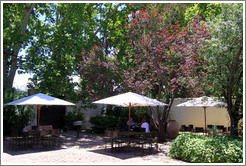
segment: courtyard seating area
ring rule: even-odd
[[[194,125],[192,124],[187,125],[189,126],[185,125],[181,125],[180,131],[183,132],[191,132],[195,134],[198,133],[209,134],[209,132],[213,127],[213,125],[207,125],[207,130],[205,131],[206,130],[202,127],[194,127]],[[230,134],[230,127],[225,127],[222,125],[216,125],[216,127],[218,131],[219,134],[228,135]]]
[[[101,135],[92,134],[85,132],[81,132],[79,138],[77,138],[77,131],[69,131],[60,136],[61,140],[61,145],[51,149],[43,148],[29,148],[27,149],[21,148],[17,150],[13,150],[8,146],[11,139],[7,137],[3,142],[3,155],[2,157],[3,163],[19,163],[17,164],[26,163],[47,163],[51,164],[54,163],[58,164],[61,163],[97,163],[101,164],[108,163],[117,163],[115,164],[128,163],[132,164],[137,163],[154,164],[163,163],[183,163],[182,161],[170,158],[169,155],[169,150],[171,146],[171,140],[169,140],[165,143],[161,144],[158,144],[158,151],[156,150],[151,153],[142,153],[142,152],[139,146],[125,147],[126,150],[120,151],[115,141],[113,146],[117,148],[112,151],[110,149],[105,149],[105,141],[108,137]],[[109,148],[112,146],[109,144]]]
[[[142,132],[137,132],[127,131],[121,132],[117,130],[106,130],[105,133],[105,151],[109,150],[111,152],[128,152],[132,150],[137,154],[143,154],[141,155],[148,154],[152,154],[158,152],[158,146],[156,134],[155,132],[148,133]]]

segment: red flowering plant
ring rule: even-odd
[[[125,62],[119,62],[117,63],[127,64],[127,67],[124,65],[113,66],[118,68],[114,70],[121,74],[121,76],[125,86],[138,93],[150,96],[169,104],[169,106],[164,108],[162,111],[157,109],[156,113],[157,117],[153,119],[153,122],[159,131],[159,141],[165,141],[165,135],[166,123],[175,95],[180,88],[181,87],[186,87],[192,96],[203,94],[203,88],[206,86],[205,81],[207,73],[206,68],[207,63],[200,54],[203,48],[203,40],[210,37],[209,36],[205,23],[199,21],[199,17],[195,18],[192,23],[181,26],[177,13],[173,9],[177,6],[174,4],[163,6],[162,11],[157,10],[157,4],[152,4],[146,10],[141,10],[137,13],[132,13],[132,18],[129,23],[125,28],[127,29],[129,41],[131,45],[131,49],[127,50],[128,56],[126,57]],[[185,7],[183,4],[181,9]]]
[[[107,56],[101,57],[92,51],[90,57],[85,57],[86,60],[81,65],[82,76],[94,75],[94,77],[105,81],[96,83],[96,87],[92,89],[86,89],[95,94],[102,93],[104,88],[111,88],[111,91],[114,91],[115,87],[128,90],[157,99],[170,105],[161,110],[157,107],[156,113],[157,117],[151,120],[159,131],[159,142],[165,141],[165,136],[166,124],[170,109],[172,105],[175,95],[181,87],[186,87],[193,96],[201,94],[205,85],[204,80],[206,77],[206,62],[200,54],[203,48],[203,40],[210,37],[207,29],[205,23],[199,21],[199,16],[190,23],[185,24],[179,16],[183,11],[186,6],[181,4],[162,4],[161,8],[158,4],[151,4],[135,13],[132,12],[127,24],[124,28],[128,32],[129,46],[126,50],[127,56],[117,59],[116,53],[110,58]],[[92,67],[91,71],[88,71],[89,64]],[[86,66],[87,71],[84,70]]]
[[[79,73],[80,73],[82,79],[81,83],[82,90],[78,93],[82,94],[88,98],[89,98],[89,101],[98,99],[110,96],[116,94],[115,89],[115,83],[116,77],[114,77],[114,73],[108,66],[108,57],[106,57],[103,51],[103,47],[102,47],[95,45],[94,46],[89,52],[87,52],[83,49],[81,53],[82,55],[82,60],[79,65],[80,69]]]

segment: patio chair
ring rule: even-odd
[[[180,131],[185,131],[186,130],[186,126],[185,125],[181,125]]]
[[[136,145],[134,149],[134,154],[142,154],[140,155],[149,154],[152,150],[152,145],[153,141],[152,143],[153,139],[151,137],[151,133],[144,133],[143,135],[139,135],[139,137],[137,138],[135,143]]]
[[[47,150],[51,148],[51,138],[53,137],[45,137],[47,138],[43,138],[41,141],[41,143],[43,150]]]
[[[57,137],[61,135],[61,129],[54,129],[51,131],[51,135]]]
[[[63,142],[63,138],[59,136],[57,137],[52,137],[52,140],[53,138],[55,143],[54,144],[56,148],[60,148]]]
[[[111,152],[115,151],[119,151],[121,149],[123,142],[124,141],[120,138],[119,137],[119,131],[118,129],[114,130],[107,130],[109,129],[105,130],[104,145],[105,150],[106,152],[109,147],[111,148]]]
[[[25,143],[23,138],[19,137],[14,137],[11,141],[10,139],[9,145],[10,149],[14,151],[21,150],[25,149]]]
[[[226,128],[222,125],[218,125],[217,128],[221,133],[225,133],[226,132]]]
[[[193,124],[191,124],[188,126],[189,130],[189,131],[193,131]]]
[[[204,129],[201,127],[196,127],[195,130],[195,132],[204,132]]]
[[[52,125],[41,125],[40,124],[39,129],[44,130],[50,130],[50,132],[53,128]]]
[[[49,130],[41,130],[40,133],[41,138],[42,137],[46,137],[50,135],[51,135],[51,131]]]
[[[212,129],[212,126],[214,125],[207,125],[207,129]]]

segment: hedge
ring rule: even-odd
[[[227,136],[213,136],[197,135],[191,134],[185,133],[187,134],[182,134],[178,136],[175,140],[173,140],[169,155],[173,158],[178,159],[189,162],[196,163],[242,163],[243,161],[243,142],[242,138]]]

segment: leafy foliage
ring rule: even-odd
[[[29,88],[54,96],[62,96],[76,101],[81,100],[85,103],[97,98],[101,98],[113,95],[117,93],[132,90],[163,101],[170,106],[158,111],[159,120],[156,125],[165,123],[174,97],[186,97],[210,93],[227,99],[228,109],[232,124],[232,134],[236,131],[238,120],[242,118],[243,74],[242,52],[243,48],[243,5],[239,3],[191,3],[187,4],[147,3],[142,4],[100,3],[38,3],[34,4],[10,3],[3,3],[3,63],[4,85],[11,84],[18,67],[22,73],[35,73]],[[80,74],[81,78],[81,84],[72,83],[72,76]],[[207,33],[207,25],[202,21],[208,21],[208,26],[214,29],[209,29],[211,36]],[[26,49],[26,55],[18,54],[21,49]],[[204,45],[204,40],[209,38],[213,38],[208,41],[208,45]],[[79,88],[78,94],[74,90],[75,86]],[[206,83],[211,85],[210,89],[207,89]],[[203,58],[206,53],[206,59]]]
[[[34,114],[33,110],[31,106],[24,106],[8,105],[4,105],[3,108],[3,129],[4,135],[8,135],[12,133],[10,132],[17,131],[20,135],[22,132],[23,127],[29,124],[33,118]],[[14,100],[18,100],[19,99],[27,96],[27,94],[23,92],[10,88],[12,89],[5,89],[3,95],[3,101],[5,104]]]
[[[198,15],[202,17],[200,18],[205,21],[209,19],[212,19],[221,13],[222,7],[219,3],[191,3],[193,4],[188,4],[189,7],[187,9],[185,13],[185,20],[190,21],[194,18],[193,17]]]
[[[105,129],[110,128],[117,128],[119,124],[119,119],[114,116],[111,116],[106,115],[102,116],[96,116],[91,118],[90,120],[91,124],[93,124],[92,130],[97,133],[104,133]]]
[[[158,128],[160,132],[164,132],[166,122],[174,97],[181,87],[186,87],[192,96],[204,93],[205,84],[203,79],[205,79],[207,74],[204,68],[207,64],[203,57],[199,54],[203,48],[202,44],[206,38],[209,38],[208,31],[204,22],[200,22],[199,17],[195,18],[192,23],[187,24],[180,23],[181,18],[177,15],[177,11],[184,12],[185,5],[177,4],[153,4],[147,5],[146,10],[142,9],[135,13],[131,12],[131,18],[125,28],[127,31],[130,46],[127,50],[127,55],[124,60],[120,61],[117,58],[113,63],[109,62],[108,65],[116,73],[121,77],[121,81],[119,88],[130,90],[141,94],[148,95],[169,104],[169,106],[164,108],[162,111],[157,110],[157,118],[153,121]],[[160,138],[163,142],[165,134],[162,133]],[[158,9],[162,6],[161,10]]]
[[[107,106],[102,108],[102,115],[94,117],[92,117],[90,121],[94,126],[93,125],[93,130],[98,133],[102,133],[106,129],[114,128],[118,128],[122,130],[127,130],[126,122],[128,121],[129,117],[129,112],[128,108],[123,107]],[[132,117],[134,122],[137,123],[141,123],[143,118],[149,119],[149,117],[146,109],[136,109],[134,106],[131,111],[131,117]]]
[[[18,58],[19,51],[27,46],[28,41],[32,38],[31,33],[29,33],[28,25],[29,19],[33,19],[34,15],[33,14],[33,9],[35,5],[36,4],[22,3],[4,3],[3,6],[3,12],[4,18],[3,25],[3,69],[4,87],[11,88],[12,88],[16,70],[17,70],[18,66],[22,66],[23,57],[20,55]]]
[[[221,14],[214,18],[209,21],[208,24],[211,29],[211,39],[206,42],[207,45],[204,53],[209,63],[208,72],[209,70],[208,82],[211,86],[211,90],[215,96],[223,97],[228,106],[227,107],[231,122],[231,134],[236,135],[238,134],[237,130],[238,122],[243,116],[243,3],[237,3],[229,4],[221,4],[222,10]]]
[[[84,114],[79,111],[70,111],[72,112],[68,112],[65,116],[65,123],[68,128],[73,129],[76,127],[72,124],[76,121],[83,121],[84,119]]]
[[[181,134],[183,135],[179,135],[172,143],[172,146],[170,150],[170,156],[173,158],[180,159],[184,161],[196,163],[242,163],[243,161],[243,140],[240,138],[228,136],[207,136],[201,135],[185,134]]]
[[[90,93],[91,97],[108,97],[102,95],[111,95],[115,93],[131,90],[140,94],[148,95],[164,101],[170,105],[164,111],[157,113],[158,117],[154,125],[164,127],[160,131],[165,130],[166,120],[175,95],[180,87],[185,87],[189,90],[191,95],[195,95],[203,93],[205,79],[207,74],[204,68],[207,65],[204,59],[200,54],[203,47],[204,39],[209,37],[208,31],[204,22],[200,22],[199,17],[193,20],[193,22],[187,25],[182,22],[182,27],[180,22],[184,16],[179,17],[178,12],[184,12],[186,5],[178,4],[147,4],[145,8],[141,8],[137,11],[131,11],[131,15],[125,19],[129,21],[122,27],[126,32],[128,39],[126,54],[123,58],[117,54],[118,49],[114,50],[110,55],[104,55],[104,48],[95,45],[89,52],[82,51],[82,55],[83,61],[80,62],[81,75],[87,82],[87,86],[86,90]],[[93,82],[96,78],[99,82]]]

